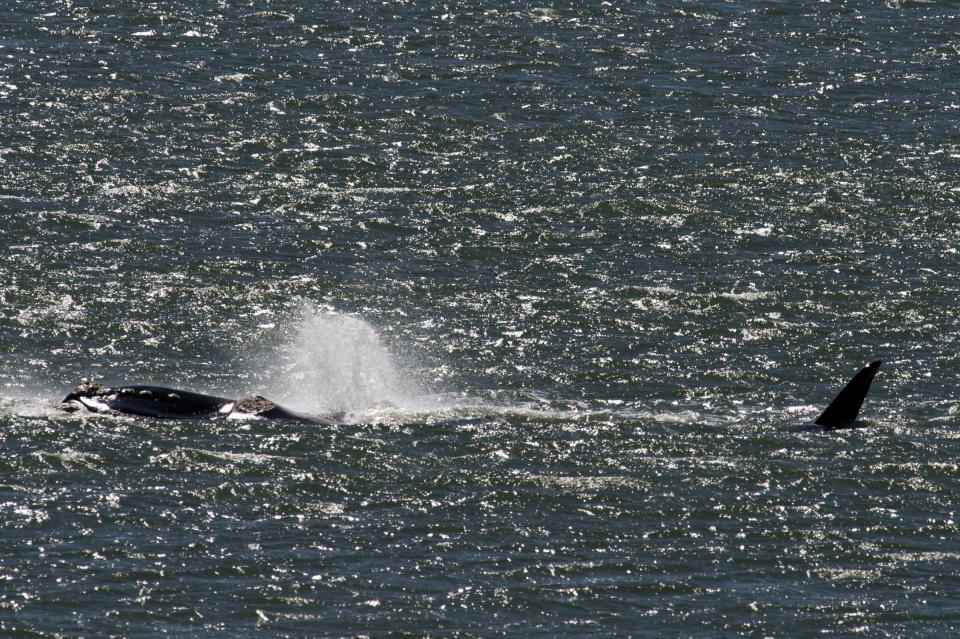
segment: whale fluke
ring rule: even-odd
[[[260,396],[243,398],[237,400],[164,387],[145,385],[133,385],[110,388],[98,383],[87,382],[78,386],[66,396],[61,404],[63,410],[72,411],[84,408],[92,412],[114,414],[125,414],[170,419],[207,419],[227,416],[234,414],[326,425],[333,425],[343,414],[321,417],[294,412]]]
[[[859,371],[847,384],[818,418],[813,422],[827,430],[831,430],[850,426],[855,422],[871,384],[882,362],[878,360],[871,363]]]

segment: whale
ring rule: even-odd
[[[227,398],[160,386],[148,385],[129,385],[109,387],[93,382],[85,382],[70,391],[60,404],[61,409],[70,412],[82,410],[101,414],[142,416],[166,419],[210,419],[232,417],[255,417],[321,425],[334,425],[342,414],[321,417],[297,412],[283,407],[261,396],[244,397],[237,399]]]
[[[334,425],[343,417],[342,413],[325,416],[308,415],[285,408],[259,395],[233,399],[154,385],[131,385],[108,387],[99,383],[85,382],[70,391],[59,406],[66,411],[86,410],[91,412],[118,415],[131,415],[170,419],[209,419],[229,417],[256,417],[322,425]],[[882,363],[878,360],[870,363],[857,372],[811,425],[800,426],[799,430],[821,430],[827,431],[864,426],[857,419],[871,385]]]
[[[865,366],[855,374],[813,423],[812,428],[829,431],[847,428],[855,428],[863,426],[862,422],[857,421],[858,416],[871,385],[883,361],[878,360],[870,363]]]

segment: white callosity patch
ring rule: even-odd
[[[101,401],[95,396],[89,397],[81,396],[77,400],[90,410],[96,412],[112,412],[111,406]]]

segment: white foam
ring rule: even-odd
[[[26,417],[45,417],[62,414],[58,398],[63,396],[62,390],[53,390],[34,385],[27,387],[19,386],[13,387],[8,386],[0,389],[0,415],[8,414]]]

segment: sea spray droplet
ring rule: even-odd
[[[321,413],[366,410],[388,406],[403,406],[409,403],[412,386],[399,371],[391,355],[372,326],[358,317],[319,310],[307,304],[302,310],[297,328],[281,350],[282,368],[271,383],[273,393],[284,402],[298,409]]]

